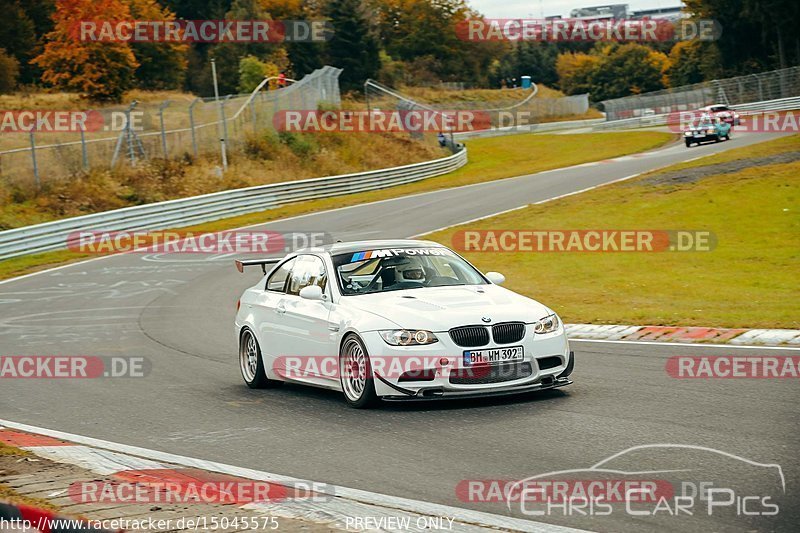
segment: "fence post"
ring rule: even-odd
[[[128,145],[129,158],[131,163],[131,167],[135,167],[136,161],[134,147],[133,137],[133,133],[131,125],[131,112],[138,102],[134,100],[126,112],[126,137]]]
[[[221,152],[223,171],[227,170],[227,152],[226,148],[227,134],[227,128],[225,120],[224,105],[219,99],[218,85],[216,72],[215,59],[211,57],[211,62],[212,76],[215,96],[215,100],[218,105],[220,118],[223,128],[223,134],[220,140]]]
[[[193,113],[193,109],[196,104],[203,100],[200,98],[196,98],[189,106],[188,111],[189,113],[190,127],[193,152],[196,159],[198,156],[198,150],[196,138],[195,125]]]
[[[230,94],[225,97],[220,106],[223,130],[223,134],[226,144],[229,142],[229,136],[228,131],[227,120],[225,111],[225,107],[230,99],[234,95],[230,95]],[[226,153],[224,163],[224,168],[227,169],[227,155]]]
[[[170,100],[165,100],[159,107],[158,111],[160,123],[161,133],[162,148],[164,159],[168,159],[168,151],[167,146],[165,126],[164,122],[163,113],[164,109],[170,105]]]
[[[29,133],[31,149],[32,162],[36,188],[40,189],[41,184],[38,170],[38,166],[36,156],[36,148],[33,128]]]
[[[119,155],[122,143],[123,138],[126,138],[130,144],[130,112],[136,104],[138,102],[134,101],[128,109],[126,110],[125,115],[126,121],[125,126],[120,132],[113,153],[110,167],[113,168],[115,165]]]
[[[80,132],[82,155],[82,165],[85,171],[89,169],[88,151],[85,136],[85,124],[81,124]]]

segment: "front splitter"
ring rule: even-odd
[[[419,393],[412,395],[392,395],[379,397],[382,400],[396,402],[408,402],[481,398],[503,396],[555,389],[572,384],[573,382],[566,378],[561,378],[556,380],[551,384],[536,383],[531,385],[516,386],[497,389],[478,391],[446,391],[436,394],[427,393],[423,388]]]

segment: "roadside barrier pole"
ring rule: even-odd
[[[158,111],[159,117],[161,130],[161,134],[162,148],[164,158],[167,159],[168,155],[166,133],[163,114],[164,109],[170,105],[170,100],[166,100],[159,106]]]
[[[193,113],[195,105],[203,99],[197,98],[189,105],[188,109],[190,124],[191,137],[194,156],[198,158],[198,149],[196,137],[195,124],[194,117]]]
[[[40,180],[36,156],[36,148],[34,135],[34,131],[32,129],[29,134],[30,139],[31,151],[33,170],[36,188],[39,189],[41,185]]]

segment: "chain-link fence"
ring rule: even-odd
[[[773,71],[699,83],[602,102],[608,120],[615,120],[693,110],[716,103],[720,103],[733,106],[740,104],[800,96],[800,66]]]
[[[219,99],[183,97],[179,100],[134,103],[126,107],[110,107],[87,112],[88,118],[81,128],[55,128],[45,132],[5,132],[0,135],[0,176],[5,181],[34,182],[38,185],[41,181],[68,177],[93,168],[110,168],[122,165],[136,165],[147,159],[172,159],[206,157],[222,159],[221,139],[225,139],[228,151],[240,150],[250,133],[274,129],[273,118],[280,110],[315,110],[324,105],[337,107],[341,104],[338,80],[341,69],[326,66],[287,86],[270,89],[268,84],[261,90],[252,94],[223,96]]]
[[[368,80],[364,87],[369,110],[394,111],[427,111],[431,112],[454,111],[470,111],[481,115],[480,125],[493,128],[532,124],[558,118],[566,118],[587,113],[589,106],[588,95],[578,95],[566,97],[538,97],[536,85],[523,100],[463,101],[455,101],[432,104],[421,103],[373,80]],[[442,131],[446,134],[454,132]]]

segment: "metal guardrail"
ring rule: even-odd
[[[745,104],[732,106],[732,107],[738,111],[774,111],[795,110],[800,109],[800,96],[773,100]]]
[[[634,128],[643,127],[661,126],[667,124],[667,117],[676,113],[662,114],[615,120],[594,124],[593,129],[597,130]],[[768,111],[783,111],[796,110],[800,109],[800,96],[796,97],[792,97],[737,105],[731,107],[741,114],[744,112],[758,113]]]
[[[464,148],[448,157],[414,164],[366,172],[263,185],[131,207],[4,231],[0,232],[0,260],[54,250],[67,248],[69,236],[81,231],[108,231],[151,230],[176,228],[269,209],[289,203],[380,189],[412,182],[448,173],[467,163],[467,152]]]
[[[590,119],[531,124],[527,125],[513,126],[474,131],[458,132],[453,135],[456,140],[475,138],[501,136],[506,135],[532,133],[540,133],[578,128],[589,127],[605,122],[604,118],[598,119]]]

